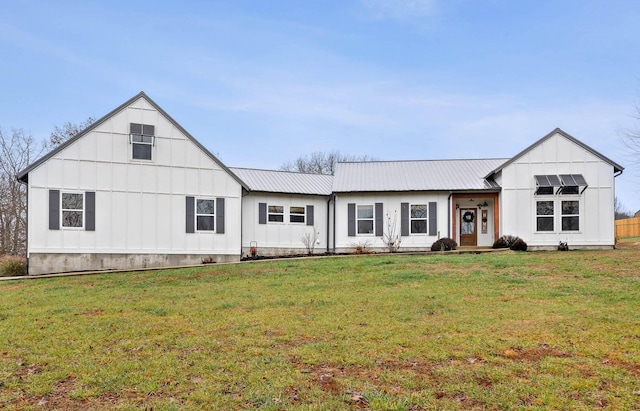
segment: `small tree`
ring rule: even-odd
[[[49,139],[46,144],[48,149],[52,149],[60,145],[71,138],[87,128],[94,123],[96,119],[92,117],[88,117],[85,121],[77,124],[69,122],[65,122],[61,127],[57,126],[54,126],[54,129],[51,133]]]
[[[307,155],[298,157],[297,159],[283,163],[280,167],[280,170],[316,174],[334,175],[336,165],[338,162],[357,161],[372,161],[376,159],[366,155],[359,156],[355,155],[346,155],[342,154],[337,151],[324,152],[322,151],[317,151]]]
[[[386,217],[386,230],[383,230],[383,237],[382,239],[389,252],[396,252],[400,247],[402,239],[401,238],[401,233],[397,233],[397,210],[394,210],[394,215],[392,219],[387,212]]]
[[[304,245],[306,249],[308,255],[312,255],[314,251],[315,246],[318,240],[320,233],[316,230],[314,225],[311,231],[307,231],[300,236],[300,239]]]

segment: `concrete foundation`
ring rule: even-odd
[[[129,270],[147,268],[156,268],[182,266],[216,262],[231,262],[240,260],[240,255],[216,255],[184,254],[111,254],[87,253],[77,254],[31,253],[28,262],[28,275],[36,275],[69,272],[112,270]]]

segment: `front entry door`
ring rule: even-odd
[[[467,209],[463,208],[460,211],[460,246],[477,246],[477,211],[475,208],[471,208]]]

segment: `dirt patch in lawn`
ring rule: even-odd
[[[516,347],[508,348],[499,354],[501,357],[517,361],[532,362],[537,362],[547,357],[551,357],[560,358],[569,357],[571,356],[567,353],[544,344],[537,347],[523,348]]]

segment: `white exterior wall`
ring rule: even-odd
[[[328,196],[263,193],[253,192],[242,198],[242,248],[244,256],[249,255],[251,242],[256,241],[259,255],[274,255],[305,254],[307,250],[301,239],[302,236],[315,230],[319,235],[313,253],[323,253],[327,251],[327,242],[329,237],[327,230]],[[270,205],[284,206],[284,222],[268,222],[264,224],[259,224],[259,203]],[[291,206],[305,207],[305,223],[291,223],[289,219],[289,210]],[[314,209],[314,226],[307,225],[306,206],[312,205]]]
[[[382,237],[371,234],[358,234],[356,229],[356,236],[348,236],[348,203],[359,205],[375,205],[375,203],[383,203],[383,231],[387,232],[387,213],[392,221],[397,212],[396,230],[400,235],[401,223],[401,203],[406,202],[410,204],[427,204],[431,202],[437,202],[437,235],[419,234],[411,234],[407,236],[403,236],[400,248],[401,251],[416,251],[430,249],[431,245],[439,238],[448,236],[448,202],[449,192],[411,192],[391,193],[380,192],[376,193],[360,193],[348,194],[342,193],[336,195],[335,236],[336,240],[335,247],[337,252],[352,252],[355,245],[362,244],[368,242],[370,249],[377,251],[387,250]],[[374,217],[374,232],[375,230],[375,215]]]
[[[142,97],[105,121],[96,128],[59,152],[29,173],[28,252],[30,257],[36,254],[166,254],[240,256],[240,247],[241,187],[239,183]],[[81,193],[94,190],[96,199],[95,216],[95,231],[62,227],[58,230],[48,230],[48,193],[50,189]],[[225,197],[225,234],[198,233],[186,234],[186,195],[210,199]],[[129,134],[130,122],[155,125],[155,142],[151,161],[133,160]],[[42,272],[56,271],[55,267],[29,267]],[[74,267],[83,270],[95,267]]]
[[[535,147],[502,170],[499,181],[502,185],[501,202],[501,234],[519,235],[530,247],[556,247],[560,241],[568,242],[569,247],[610,247],[614,245],[614,169],[610,164],[559,134],[556,134]],[[582,174],[589,186],[582,195],[567,195],[535,196],[536,186],[534,175],[549,175]],[[536,232],[536,200],[556,200],[555,209],[554,232]],[[580,200],[579,231],[563,232],[561,222],[561,200]]]

